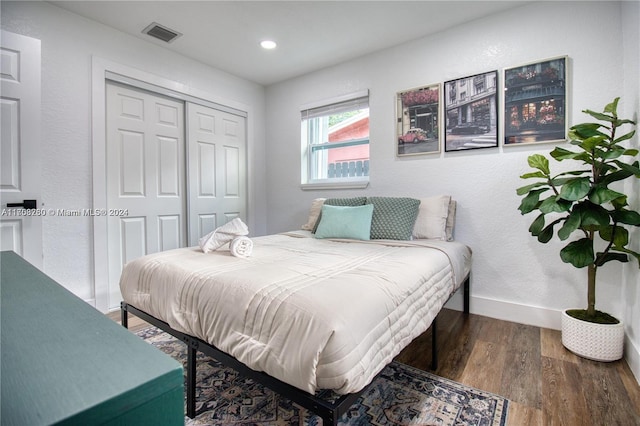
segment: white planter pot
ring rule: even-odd
[[[562,343],[569,350],[582,357],[593,360],[600,361],[613,361],[621,359],[623,355],[624,335],[624,327],[622,322],[615,324],[600,324],[592,323],[573,318],[563,311],[562,316]]]

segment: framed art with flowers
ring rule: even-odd
[[[397,156],[405,156],[440,153],[439,113],[440,105],[440,84],[435,84],[427,86],[411,89],[397,93],[397,99],[396,150]]]
[[[567,137],[567,76],[568,56],[563,56],[530,63],[510,68],[504,69],[504,146],[512,146],[526,144],[565,141]]]

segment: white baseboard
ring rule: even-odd
[[[625,341],[624,356],[639,385],[640,385],[640,351],[638,347],[625,335]]]
[[[561,315],[562,311],[558,310],[520,304],[480,297],[471,297],[470,306],[471,313],[498,319],[557,330],[561,330]]]
[[[516,304],[509,302],[474,296],[470,297],[470,311],[471,313],[507,321],[530,325],[558,330],[561,328],[561,311],[539,307]],[[458,291],[445,306],[450,309],[463,310],[463,301],[462,292]]]
[[[472,296],[470,300],[470,309],[471,313],[502,320],[557,330],[561,330],[561,310],[557,310],[533,306],[519,304],[487,298]],[[625,334],[625,344],[624,357],[639,384],[640,384],[640,349]],[[462,311],[462,296],[460,291],[449,302],[445,307]]]

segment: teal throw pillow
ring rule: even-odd
[[[315,238],[341,238],[359,240],[370,240],[370,235],[372,218],[374,210],[374,206],[370,204],[361,206],[341,206],[323,205],[321,217],[315,233]]]
[[[371,227],[370,239],[376,239],[405,240],[410,240],[419,210],[420,200],[411,198],[395,197],[367,197],[367,204],[374,205]]]
[[[365,205],[367,198],[362,196],[362,197],[335,198],[328,198],[324,201],[323,205],[341,206],[360,206]],[[311,233],[315,233],[320,222],[322,215],[321,211],[320,214]]]

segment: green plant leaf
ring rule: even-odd
[[[583,112],[588,114],[597,119],[603,121],[611,122],[613,123],[617,118],[610,115],[593,111],[589,110],[584,110]]]
[[[578,176],[584,174],[589,174],[591,173],[591,169],[586,169],[582,170],[579,170],[562,172],[555,176],[552,180],[553,183],[560,182],[562,179],[566,179],[564,180],[567,181],[571,178],[564,178],[560,178],[560,176]],[[565,183],[563,182],[564,183],[559,183],[561,184]]]
[[[630,132],[617,138],[613,141],[616,145],[617,144],[623,141],[631,139],[635,134],[636,133],[634,129],[633,131]]]
[[[537,237],[543,229],[545,224],[545,216],[544,214],[540,214],[532,223],[529,228],[529,231],[532,235]]]
[[[605,187],[596,187],[589,195],[589,199],[592,203],[600,205],[604,204],[611,201],[622,197],[626,198],[626,195],[612,190]]]
[[[624,153],[626,151],[622,148],[614,148],[612,149],[602,153],[599,157],[606,160],[609,160],[621,157]]]
[[[631,156],[637,156],[640,152],[638,149],[628,149],[624,151],[624,155]]]
[[[543,189],[539,190],[534,190],[530,192],[527,196],[523,198],[519,207],[518,208],[521,212],[522,215],[526,214],[532,211],[538,207],[539,203],[540,194],[546,191],[548,189]]]
[[[584,153],[578,152],[574,152],[560,147],[556,147],[550,154],[552,157],[558,161],[560,161],[568,159],[574,159],[580,156]]]
[[[597,177],[598,175],[600,179],[608,173],[611,173],[618,170],[618,168],[611,164],[603,162],[597,162],[594,164],[598,167],[599,171],[598,173],[597,171]],[[617,161],[619,160],[613,160],[613,162]]]
[[[525,174],[520,176],[520,178],[524,179],[535,178],[541,178],[546,179],[547,177],[548,176],[539,171],[537,172],[533,172]]]
[[[537,237],[539,242],[543,243],[547,243],[552,239],[554,232],[554,226],[558,223],[558,219],[548,225],[539,233]]]
[[[604,135],[598,135],[587,138],[580,145],[581,148],[588,152],[594,150],[595,148],[603,145],[603,143],[607,141],[607,137]]]
[[[623,227],[610,225],[605,227],[600,228],[599,233],[600,236],[603,240],[612,242],[616,248],[623,248],[628,244],[629,240],[629,234],[627,230]]]
[[[618,222],[629,225],[640,226],[640,213],[635,211],[627,210],[617,210],[612,213],[613,218]]]
[[[586,164],[592,164],[593,160],[588,152],[573,152],[565,149],[561,149],[565,152],[556,152],[553,156],[557,161],[570,160],[582,161]]]
[[[607,186],[614,182],[622,180],[634,175],[630,172],[625,170],[618,170],[618,171],[611,173],[607,174],[600,182],[601,185],[606,186]]]
[[[566,172],[551,179],[551,184],[556,187],[559,187],[574,179],[574,177],[559,177],[562,175],[577,175],[577,172],[572,173],[570,172]]]
[[[619,119],[614,123],[618,126],[616,127],[619,127],[625,124],[630,124],[634,125],[638,124],[634,121],[629,119]]]
[[[581,214],[577,211],[572,211],[565,221],[563,225],[558,232],[558,237],[563,241],[567,239],[574,231],[578,229],[581,223]]]
[[[583,140],[593,136],[600,135],[606,136],[607,135],[599,131],[599,127],[607,127],[599,123],[582,123],[574,125],[570,128],[569,135],[570,140]]]
[[[605,106],[604,111],[606,113],[610,113],[614,115],[614,116],[617,115],[617,106],[620,99],[620,97],[616,97],[613,101]]]
[[[610,218],[609,211],[602,206],[594,204],[589,201],[584,201],[574,207],[574,212],[578,212],[581,216],[581,227],[596,226],[594,227],[606,226],[610,224]]]
[[[572,264],[575,268],[582,268],[594,263],[595,258],[594,257],[593,242],[587,238],[583,238],[579,240],[571,242],[560,251],[560,256],[563,262]]]
[[[621,253],[610,253],[603,254],[605,253],[598,253],[596,257],[596,261],[595,263],[598,267],[603,265],[608,262],[613,261],[618,261],[624,263],[628,262],[628,255]]]
[[[583,198],[588,195],[591,188],[591,183],[589,177],[582,177],[578,178],[573,178],[567,181],[561,188],[560,197],[565,200],[571,201],[575,201],[579,200]]]
[[[542,202],[538,207],[542,213],[546,214],[554,212],[561,213],[569,211],[572,203],[568,201],[561,199],[555,196],[552,196],[542,201]]]
[[[521,187],[516,190],[517,194],[521,196],[526,194],[530,192],[532,190],[536,188],[544,186],[548,186],[548,182],[538,182],[533,184],[532,184]],[[541,190],[538,190],[538,192],[543,192],[549,189],[550,188],[545,188]]]
[[[534,154],[528,157],[528,163],[530,167],[537,169],[541,171],[547,176],[550,174],[549,163],[547,158],[540,154]]]
[[[632,164],[631,165],[624,162],[617,160],[612,161],[617,165],[620,169],[625,170],[633,174],[638,178],[640,178],[640,168],[638,167],[638,163],[637,161]]]
[[[614,210],[621,210],[625,209],[628,205],[627,201],[627,197],[622,197],[624,198],[618,198],[611,201],[611,204],[614,208]]]
[[[629,236],[629,231],[625,228],[621,226],[616,226],[615,233],[613,237],[614,241],[613,240],[614,247],[618,249],[626,247],[630,243]]]
[[[634,251],[627,248],[612,248],[612,250],[614,250],[631,255],[631,256],[635,257],[638,262],[639,269],[640,267],[640,253]]]

